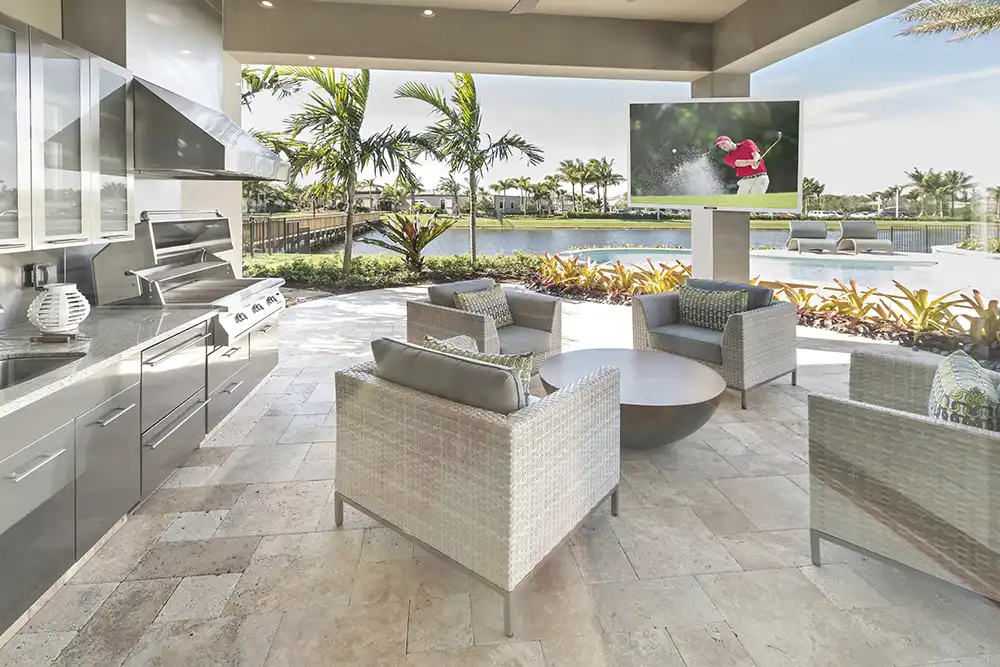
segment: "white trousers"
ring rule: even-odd
[[[769,185],[769,177],[766,173],[755,178],[745,178],[738,181],[738,189],[737,194],[762,194],[766,193]]]

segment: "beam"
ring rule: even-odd
[[[911,4],[913,0],[749,0],[713,24],[713,70],[718,72],[749,74],[838,36],[896,12]]]
[[[517,15],[485,11],[438,9],[435,18],[421,18],[419,7],[296,0],[280,0],[272,10],[260,6],[257,0],[226,0],[224,48],[244,63],[305,64],[308,55],[317,56],[310,64],[385,69],[542,75],[673,81],[692,81],[711,71],[712,47],[712,25],[706,24],[531,14]]]

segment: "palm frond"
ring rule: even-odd
[[[949,41],[961,41],[1000,32],[1000,0],[924,0],[900,12],[899,20],[910,25],[899,35],[926,35],[950,33],[956,35]]]

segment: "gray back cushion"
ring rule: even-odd
[[[752,310],[770,305],[773,297],[773,291],[769,288],[738,283],[694,278],[689,278],[685,284],[698,289],[721,291],[738,291],[745,290],[748,294],[747,310]]]
[[[524,407],[527,403],[527,396],[518,375],[510,369],[426,349],[420,346],[384,338],[372,341],[371,346],[377,369],[377,375],[384,380],[441,398],[505,415]]]
[[[456,292],[461,293],[476,292],[492,288],[497,283],[492,279],[478,279],[430,286],[428,289],[429,300],[433,304],[441,306],[455,308],[455,303],[454,296]]]

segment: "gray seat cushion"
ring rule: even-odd
[[[504,354],[520,354],[529,352],[539,354],[549,352],[551,345],[551,336],[549,332],[516,325],[502,327],[497,329],[500,345],[500,352]]]
[[[738,291],[745,290],[748,294],[747,311],[768,306],[772,303],[773,290],[763,287],[731,282],[709,280],[705,279],[690,278],[684,283],[691,287],[705,290],[728,291]]]
[[[722,365],[722,348],[723,332],[681,324],[676,324],[656,328],[648,332],[650,346],[656,349],[686,357]]]
[[[492,279],[478,279],[465,281],[428,286],[428,296],[431,303],[436,305],[454,308],[455,304],[454,296],[456,292],[463,293],[482,291],[494,287],[497,283]]]
[[[527,396],[523,385],[516,372],[506,368],[430,350],[420,346],[384,338],[372,341],[371,346],[379,377],[389,382],[416,390],[426,394],[505,415],[527,406]]]

